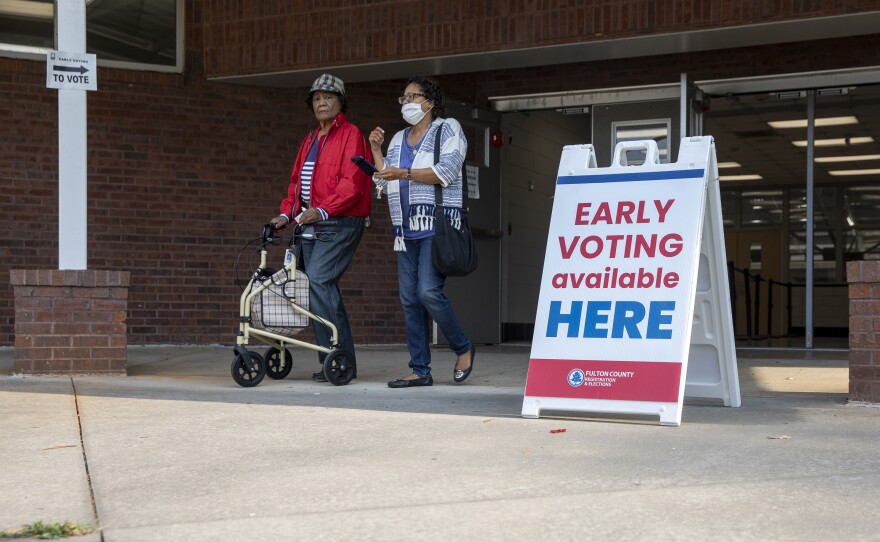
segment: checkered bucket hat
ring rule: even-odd
[[[341,96],[345,96],[344,84],[342,80],[329,74],[322,74],[313,84],[309,92],[310,96],[314,91],[324,91],[336,93]]]

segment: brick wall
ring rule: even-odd
[[[522,0],[425,2],[417,0],[383,0],[356,4],[347,0],[329,0],[313,3],[240,0],[205,0],[205,27],[206,71],[215,76],[321,67],[334,64],[345,65],[448,54],[460,54],[629,37],[655,33],[672,33],[739,25],[848,14],[876,10],[878,4],[873,0],[793,2],[789,1],[715,0],[595,0],[584,2]]]
[[[234,343],[240,290],[234,278],[249,276],[247,264],[254,262],[250,248],[236,267],[236,259],[245,242],[258,237],[263,224],[276,213],[286,190],[297,146],[316,120],[303,103],[307,89],[274,89],[208,83],[201,72],[201,2],[188,2],[186,74],[166,74],[98,69],[98,91],[88,93],[88,268],[131,272],[128,324],[130,344],[185,343]],[[0,125],[0,189],[4,195],[0,231],[0,345],[13,345],[14,319],[10,269],[57,269],[57,93],[45,88],[45,63],[0,58],[0,117],[8,120]],[[373,222],[342,285],[357,343],[398,343],[404,340],[387,206],[384,201],[373,210]],[[389,91],[380,84],[352,90],[350,118],[365,131],[374,124],[400,125],[397,105],[386,107]],[[284,251],[279,247],[269,261],[279,267]]]
[[[123,271],[69,270],[12,270],[10,276],[15,298],[15,331],[14,372],[28,374],[58,373],[63,374],[80,373],[126,374],[127,340],[126,325],[128,290],[130,273]]]
[[[847,262],[847,276],[849,284],[849,363],[850,367],[849,400],[880,403],[880,261]]]
[[[276,23],[288,24],[278,47],[297,36],[299,19],[284,10],[301,9],[301,3],[186,0],[186,73],[170,74],[99,69],[99,90],[88,94],[89,142],[88,187],[89,269],[130,271],[128,344],[233,344],[240,289],[234,278],[247,278],[251,251],[246,251],[237,267],[235,261],[244,243],[255,238],[284,195],[296,147],[315,120],[302,103],[307,89],[279,89],[212,83],[206,79],[203,66],[226,62],[243,72],[256,65],[250,56],[239,65],[216,46],[254,38],[254,22],[260,20],[258,43],[277,38]],[[57,93],[45,88],[45,63],[0,58],[0,116],[8,121],[0,124],[0,189],[4,195],[0,232],[0,345],[13,345],[14,319],[10,269],[57,269]],[[655,58],[649,63],[636,59],[444,76],[440,79],[448,96],[483,105],[494,95],[678,81],[681,70],[705,79],[880,64],[880,35]],[[372,223],[342,284],[357,343],[400,343],[404,338],[386,201],[374,206]],[[398,80],[347,85],[350,102],[349,118],[366,133],[377,124],[394,131],[403,126],[395,99],[404,85]],[[457,11],[449,5],[381,2],[379,6],[406,4],[426,18],[437,9],[442,17]],[[339,40],[352,32],[341,31],[323,5],[309,16],[312,24],[328,25]],[[480,4],[484,10],[508,10],[520,22],[534,3]],[[816,15],[864,9],[865,1],[844,9],[813,2]],[[716,2],[688,3],[696,12],[713,12]],[[393,59],[389,51],[373,43],[369,53]],[[658,2],[622,2],[631,10]],[[734,11],[748,11],[753,2],[736,2]],[[593,4],[594,9],[614,10],[610,1]],[[798,3],[769,11],[790,14]],[[478,7],[461,4],[461,17]],[[508,36],[501,46],[512,47],[518,40]],[[269,261],[280,266],[280,248]]]

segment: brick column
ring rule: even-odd
[[[880,338],[880,273],[880,261],[847,262],[847,276],[849,287],[849,400],[876,403],[880,403]]]
[[[14,372],[29,374],[125,374],[127,358],[126,319],[130,273],[125,271],[67,270],[10,270],[10,279],[14,289],[15,323]]]

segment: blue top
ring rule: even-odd
[[[413,163],[414,158],[424,140],[424,136],[414,147],[408,143],[409,127],[404,132],[403,143],[399,163],[399,167],[404,168],[411,168]],[[409,240],[417,240],[431,237],[435,234],[433,230],[421,231],[412,231],[409,226],[409,205],[402,205],[402,226],[404,239]],[[409,197],[410,181],[401,179],[399,185],[401,201],[405,202],[409,201]]]

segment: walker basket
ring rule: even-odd
[[[295,270],[295,276],[291,277],[287,269],[282,269],[263,282],[269,286],[258,295],[253,298],[251,308],[252,326],[287,337],[291,337],[302,331],[309,323],[309,318],[292,307],[291,302],[307,310],[309,306],[309,280],[306,274],[299,270]],[[261,283],[254,281],[253,288],[259,287]]]

